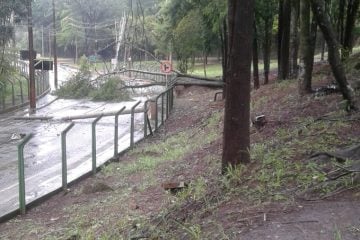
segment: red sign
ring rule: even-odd
[[[167,61],[162,61],[160,67],[161,72],[166,73],[170,73],[172,70],[172,66],[171,62]]]

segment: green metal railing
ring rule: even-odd
[[[120,114],[124,111],[126,107],[123,107],[122,109],[118,111],[115,115],[115,122],[114,126],[115,124],[114,135],[114,158],[118,153],[118,119]]]
[[[143,108],[144,120],[144,138],[148,137],[148,129],[150,130],[150,134],[152,134],[152,123],[148,116],[148,103],[154,100],[156,109],[154,131],[155,131],[159,128],[157,118],[159,113],[158,110],[158,102],[159,98],[166,99],[166,105],[164,100],[161,105],[162,107],[161,112],[163,115],[166,111],[166,119],[172,109],[174,101],[173,100],[173,87],[156,96],[155,99],[145,101]],[[19,197],[19,207],[21,215],[26,213],[26,203],[25,180],[24,146],[33,138],[33,134],[29,134],[17,145],[18,153]],[[61,133],[61,146],[62,184],[61,186],[63,190],[67,191],[68,181],[67,156],[67,133],[76,125],[72,121]],[[101,115],[92,121],[91,125],[92,145],[92,173],[95,174],[97,169],[97,162],[96,127],[97,123],[105,116]],[[135,111],[141,102],[142,101],[137,101],[131,108],[130,112],[131,116],[130,127],[130,148],[134,147],[135,141],[134,142],[135,131]],[[125,106],[113,115],[115,117],[114,130],[114,157],[116,157],[118,153],[118,137],[119,115],[124,114]],[[161,123],[163,125],[163,118]]]
[[[130,148],[133,148],[134,144],[134,139],[135,123],[134,117],[135,113],[135,109],[141,102],[142,101],[138,101],[136,104],[135,103],[131,109],[131,114],[130,131]],[[145,112],[144,114],[146,114]]]
[[[96,125],[98,122],[103,116],[102,114],[101,116],[97,117],[92,123],[92,168],[93,174],[96,174],[96,167],[97,169],[96,162]]]
[[[25,172],[24,153],[24,148],[25,146],[30,140],[33,136],[33,134],[29,134],[19,143],[17,147],[18,149],[18,167],[19,187],[19,205],[21,215],[26,213],[26,202],[25,183]]]
[[[66,141],[66,137],[68,132],[74,127],[75,123],[73,122],[69,124],[69,126],[64,129],[61,133],[61,142],[62,160],[62,186],[63,190],[67,190],[67,156]]]
[[[1,82],[0,83],[0,113],[19,107],[23,106],[28,103],[29,93],[28,72],[26,63],[21,61],[14,61],[14,65],[20,74],[19,76],[14,76]],[[48,71],[37,70],[35,75],[36,93],[37,97],[41,97],[42,95],[50,90],[49,75]],[[25,91],[24,86],[28,86]]]

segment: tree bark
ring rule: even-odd
[[[358,12],[360,1],[360,0],[349,0],[347,10],[347,15],[345,29],[344,33],[343,50],[343,56],[342,54],[343,59],[345,59],[352,53],[353,45],[353,33],[355,25],[355,23]]]
[[[300,23],[300,32],[301,30],[300,38],[301,60],[301,75],[299,79],[299,91],[300,95],[304,95],[313,91],[311,86],[312,80],[312,75],[314,59],[315,48],[316,34],[317,26],[314,17],[312,23],[310,19],[311,17],[311,11],[310,4],[309,0],[302,0],[300,4],[300,12],[301,16]]]
[[[278,20],[278,31],[277,42],[278,46],[277,46],[278,64],[278,77],[280,78],[282,72],[281,55],[282,42],[283,30],[283,10],[284,0],[279,0],[278,13],[279,11]]]
[[[268,84],[269,82],[270,62],[271,55],[272,35],[273,19],[272,15],[268,16],[264,19],[264,28],[265,34],[264,32],[263,49],[263,53],[264,71],[264,84]]]
[[[227,73],[227,83],[226,87],[227,91],[226,99],[224,125],[223,149],[222,162],[222,172],[226,172],[229,166],[235,166],[241,163],[250,163],[250,97],[251,75],[251,65],[252,53],[254,0],[228,0],[229,46],[229,57]]]
[[[298,0],[292,0],[292,8],[291,13],[292,11],[291,24],[291,73],[292,77],[297,77],[298,75],[298,67],[299,69],[298,62],[299,42],[299,15],[300,1]]]
[[[324,0],[311,0],[311,5],[313,13],[317,20],[319,26],[327,43],[328,48],[329,60],[334,76],[338,84],[344,99],[348,101],[347,108],[348,111],[356,109],[355,103],[353,99],[353,91],[348,83],[346,78],[344,66],[341,61],[339,49],[339,44],[336,38],[336,35],[328,18],[328,15],[325,10],[324,4]]]
[[[259,89],[260,88],[259,75],[258,58],[258,42],[257,29],[256,22],[255,20],[253,25],[254,27],[253,32],[254,30],[253,45],[253,75],[254,87],[255,89]]]
[[[280,52],[280,74],[279,79],[284,80],[289,78],[290,62],[290,39],[291,7],[291,0],[284,0],[283,4],[282,13],[282,34]]]
[[[339,9],[337,23],[338,41],[342,44],[343,44],[344,28],[345,10],[346,0],[339,0],[338,11]]]
[[[224,19],[220,27],[221,31],[220,30],[221,34],[222,52],[222,69],[224,85],[223,92],[223,100],[226,96],[226,75],[228,56],[228,38],[227,23],[226,19]]]

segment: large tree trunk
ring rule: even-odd
[[[299,41],[298,31],[299,19],[299,12],[300,0],[292,0],[292,7],[291,14],[292,12],[291,19],[291,73],[292,77],[296,78],[298,75],[298,61]]]
[[[246,163],[250,162],[250,99],[251,73],[252,45],[254,1],[250,0],[228,0],[229,46],[229,57],[227,73],[227,88],[224,124],[224,136],[222,162],[222,169],[225,173],[229,166],[235,166],[241,163]]]
[[[290,57],[289,59],[290,53],[290,39],[291,7],[291,0],[284,0],[283,4],[282,13],[282,34],[280,52],[280,74],[279,79],[284,80],[289,78],[290,62]]]
[[[259,89],[260,88],[259,75],[258,58],[258,42],[257,29],[256,22],[255,20],[253,25],[254,27],[253,48],[253,75],[254,87],[255,89]]]
[[[324,4],[324,0],[311,0],[311,5],[313,13],[317,20],[319,26],[327,43],[328,48],[329,60],[334,76],[338,84],[343,96],[348,102],[347,110],[351,110],[356,109],[355,103],[353,99],[353,93],[351,88],[347,81],[345,73],[344,67],[341,61],[339,49],[339,44],[336,38],[336,35],[328,18],[328,15],[325,10]]]
[[[264,84],[268,84],[269,82],[270,63],[271,55],[272,35],[273,17],[271,16],[267,16],[264,20],[264,28],[265,34],[264,32],[263,48],[263,52],[264,72]]]
[[[278,66],[278,77],[280,78],[282,70],[281,59],[282,38],[283,36],[283,10],[284,0],[279,0],[278,11],[279,15],[278,16],[278,27],[277,44],[277,48]]]
[[[312,23],[310,19],[311,17],[310,4],[309,0],[302,0],[300,4],[300,37],[301,61],[301,75],[299,79],[299,93],[302,95],[313,92],[311,87],[312,79],[312,75],[314,59],[315,47],[317,27],[314,17]]]
[[[343,44],[344,28],[345,11],[345,7],[346,3],[347,0],[339,0],[338,11],[339,11],[338,14],[337,25],[338,39],[341,44]]]
[[[227,68],[228,52],[228,41],[227,22],[225,18],[220,25],[221,48],[222,46],[222,77],[224,84],[225,82],[223,89],[223,95],[222,93],[223,99],[224,99],[226,95],[226,72]]]
[[[349,0],[347,10],[347,15],[345,29],[344,34],[343,49],[343,56],[342,54],[343,59],[345,59],[349,56],[352,51],[353,47],[353,33],[355,25],[355,23],[358,12],[360,1],[360,0]]]

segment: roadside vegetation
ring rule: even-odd
[[[321,169],[337,167],[338,162],[334,159],[326,163],[316,161],[310,157],[317,152],[331,152],[337,149],[359,144],[360,125],[345,112],[341,103],[341,96],[337,94],[301,97],[296,93],[297,85],[296,80],[288,80],[278,83],[274,83],[252,92],[252,112],[265,114],[268,121],[264,127],[251,129],[251,163],[228,169],[225,175],[221,175],[221,162],[223,111],[223,102],[210,102],[215,91],[196,88],[191,88],[183,93],[184,95],[176,100],[175,111],[162,129],[152,137],[139,144],[136,148],[119,157],[118,161],[105,165],[97,175],[71,187],[67,194],[59,194],[40,206],[32,210],[24,217],[18,217],[1,226],[0,239],[140,239],[238,239],[250,228],[264,222],[264,218],[281,214],[284,208],[290,213],[303,201],[336,200],[345,195],[356,201],[360,199],[358,178],[353,173],[331,181]],[[331,232],[323,233],[338,239],[347,234],[355,239],[360,233],[356,230],[358,226],[345,226],[338,222],[336,228]],[[323,85],[329,70],[327,66],[322,66],[314,77],[314,85]],[[173,192],[164,190],[163,185],[169,183],[184,183],[185,187]],[[354,162],[347,160],[343,166],[351,166]]]
[[[55,92],[56,95],[62,98],[72,98],[76,99],[83,98],[89,98],[95,101],[125,101],[130,100],[129,93],[125,90],[120,90],[122,82],[119,78],[111,77],[113,78],[107,78],[106,81],[102,82],[98,84],[91,80],[92,75],[90,70],[90,66],[91,66],[88,62],[86,57],[81,57],[79,64],[79,70],[72,78],[67,81],[57,90]]]

